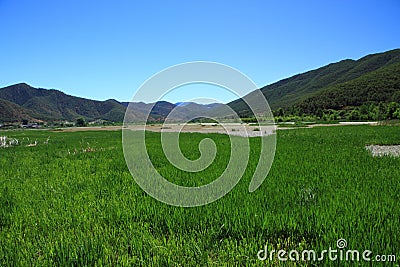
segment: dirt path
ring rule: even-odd
[[[131,125],[126,128],[132,130],[147,130],[157,132],[186,132],[209,133],[221,133],[240,136],[247,136],[251,137],[269,135],[277,130],[287,130],[303,128],[324,127],[355,125],[377,125],[377,122],[342,122],[338,124],[313,124],[296,127],[280,127],[271,125],[269,126],[254,126],[246,124],[234,123],[227,123],[222,125],[210,123],[196,124],[167,124],[163,125],[159,124],[146,125]],[[123,129],[123,126],[93,126],[91,127],[78,127],[60,128],[53,131],[60,132],[94,131],[111,131]]]

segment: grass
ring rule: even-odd
[[[339,262],[297,262],[259,261],[256,253],[266,245],[270,249],[313,249],[317,251],[336,247],[338,238],[346,238],[349,249],[370,250],[375,254],[397,254],[400,250],[400,179],[400,158],[372,158],[364,148],[365,144],[400,144],[399,126],[347,126],[343,127],[319,127],[278,132],[276,156],[270,173],[260,188],[252,194],[247,191],[255,167],[260,138],[251,138],[252,153],[250,163],[244,176],[235,188],[223,198],[206,206],[191,208],[172,207],[154,200],[138,187],[127,169],[122,152],[121,131],[61,132],[37,131],[12,131],[0,133],[20,141],[20,146],[0,148],[0,266],[96,266],[108,265],[131,266],[338,266]],[[192,186],[207,183],[223,171],[229,158],[229,137],[219,134],[181,134],[180,142],[183,154],[192,160],[199,157],[198,142],[206,136],[215,140],[219,152],[213,164],[200,174],[190,175],[169,165],[159,146],[160,133],[147,133],[146,138],[151,157],[159,172],[175,183]],[[354,263],[340,262],[340,266],[353,266]],[[37,146],[25,147],[36,140]]]

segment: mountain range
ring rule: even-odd
[[[280,108],[288,109],[293,107],[303,109],[303,111],[312,113],[315,109],[322,108],[340,109],[346,106],[358,106],[367,101],[386,102],[395,101],[400,102],[396,96],[400,89],[400,64],[400,48],[382,53],[368,55],[358,60],[354,60],[348,59],[327,65],[317,69],[302,73],[266,86],[260,89],[268,101],[272,110],[276,110]],[[241,98],[227,104],[239,114],[243,116],[250,116],[251,112],[245,102]],[[256,95],[252,92],[242,98],[250,102],[257,102]]]
[[[268,101],[272,110],[282,109],[298,109],[305,113],[311,114],[320,109],[341,109],[351,106],[359,106],[366,102],[400,102],[400,48],[386,52],[368,55],[358,60],[347,59],[313,70],[287,78],[266,86],[260,89]],[[58,90],[34,88],[24,82],[6,87],[0,89],[0,122],[17,122],[22,120],[37,121],[73,121],[80,117],[84,118],[88,121],[99,119],[116,122],[122,121],[129,102],[121,102],[111,99],[104,101],[97,101],[68,95]],[[194,117],[223,116],[221,112],[223,104],[215,104],[203,105],[191,102],[180,102],[175,104],[164,101],[151,104],[141,102],[132,104],[133,110],[130,115],[134,121],[143,121],[148,113],[150,113],[149,121],[163,121],[173,109],[173,120],[186,120]],[[254,116],[244,100],[252,104],[259,102],[257,94],[252,92],[241,98],[226,104],[243,117]]]
[[[68,95],[58,90],[50,89],[52,90],[34,88],[25,83],[22,83],[0,88],[0,120],[4,122],[12,122],[19,121],[23,119],[34,121],[70,121],[75,120],[80,117],[84,117],[88,120],[101,119],[113,121],[122,121],[124,116],[125,108],[122,104],[115,100],[98,101],[81,98]]]
[[[68,95],[58,90],[50,90],[38,88],[34,88],[24,83],[14,84],[0,89],[0,122],[16,122],[26,120],[34,122],[47,121],[74,121],[78,118],[84,118],[88,121],[91,121],[100,119],[115,122],[119,122],[123,121],[129,102],[121,102],[111,99],[104,101],[97,101]],[[165,101],[158,101],[160,102],[147,104],[142,102],[132,103],[130,117],[132,121],[145,121],[149,113],[149,121],[163,121],[173,109],[174,111],[171,120],[186,120],[194,117],[201,116],[207,117],[214,108],[225,105],[216,103],[205,105],[189,102],[173,104]]]

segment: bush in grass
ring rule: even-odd
[[[86,120],[82,117],[80,118],[78,118],[76,122],[76,126],[79,127],[83,127],[87,125],[87,124]]]

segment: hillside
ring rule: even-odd
[[[400,62],[400,49],[396,49],[387,52],[369,55],[357,60],[348,59],[335,63],[285,79],[264,87],[260,89],[269,102],[271,109],[275,110],[279,108],[288,108],[307,99],[317,93],[333,87],[359,78],[367,74]],[[242,116],[249,116],[251,114],[247,106],[242,99],[238,99],[227,104]],[[251,92],[243,98],[251,102],[256,100]],[[373,76],[369,76],[368,80],[374,80]],[[352,85],[357,88],[356,82]]]
[[[19,121],[23,118],[42,120],[44,121],[73,120],[79,117],[83,117],[89,120],[102,119],[112,121],[122,121],[125,111],[125,107],[115,100],[97,101],[71,96],[54,89],[50,90],[34,88],[24,83],[20,83],[6,87],[0,89],[0,98],[2,101],[0,116],[0,121]]]
[[[400,103],[400,63],[396,63],[366,74],[360,77],[344,83],[329,86],[294,105],[303,112],[309,114],[314,114],[319,110],[326,110],[328,109],[339,110],[345,107],[351,107],[360,106],[366,103],[395,102]]]
[[[122,122],[129,103],[125,101],[121,103],[115,100],[97,101],[68,95],[60,91],[52,89],[48,89],[34,88],[25,83],[22,83],[0,88],[0,122],[19,122],[23,120],[36,121],[74,121],[78,118],[82,117],[89,121],[100,119],[115,122]],[[160,102],[147,104],[142,102],[134,103],[130,106],[129,118],[131,122],[142,122],[146,120],[146,115],[150,114],[148,121],[163,121],[171,112],[170,121],[184,121],[189,120],[194,117],[204,116],[208,116],[213,108],[218,107],[223,104],[217,104],[203,105],[189,102],[182,106],[163,101],[158,101]]]
[[[16,122],[24,120],[29,120],[33,121],[35,119],[29,114],[32,114],[32,111],[23,108],[16,104],[6,100],[2,99],[0,99],[0,121],[11,122]]]

